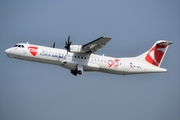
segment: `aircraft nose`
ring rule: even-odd
[[[13,56],[11,52],[11,50],[13,49],[9,48],[5,50],[5,52],[9,58],[13,58]]]
[[[6,54],[10,53],[10,49],[6,49],[5,52]]]

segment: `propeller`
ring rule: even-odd
[[[70,53],[70,46],[72,42],[71,40],[70,42],[70,36],[69,34],[68,39],[69,40],[65,41],[65,46],[63,47],[67,49],[67,55],[69,51]]]
[[[54,41],[53,46],[51,46],[51,48],[55,48],[55,45],[56,41],[55,43]]]
[[[55,46],[56,42],[54,42],[52,47],[55,48]]]

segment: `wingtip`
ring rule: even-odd
[[[102,36],[103,38],[107,38],[112,39],[110,36]]]

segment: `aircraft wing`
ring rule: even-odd
[[[86,52],[84,53],[91,53],[95,52],[99,49],[105,46],[107,42],[111,40],[111,38],[107,36],[103,36],[101,37],[86,44],[82,46],[82,50]]]

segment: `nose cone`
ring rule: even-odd
[[[11,50],[13,49],[9,48],[5,50],[5,52],[7,55],[11,54]]]
[[[5,52],[7,54],[11,53],[10,52],[10,49],[6,49]]]
[[[9,58],[13,58],[11,51],[11,48],[9,48],[5,50],[5,52]]]

